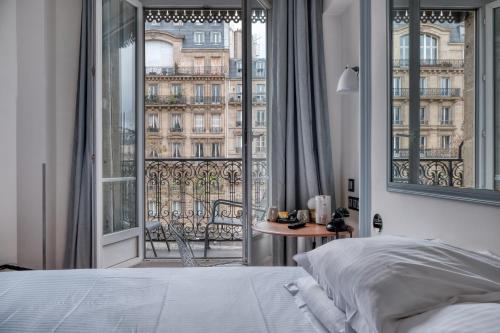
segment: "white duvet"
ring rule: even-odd
[[[215,268],[176,268],[54,271],[13,272],[0,274],[0,332],[122,332],[221,333],[294,332],[307,333],[316,332],[316,329],[295,303],[293,298],[282,285],[307,275],[301,268],[282,267],[264,268],[242,267],[219,267]]]

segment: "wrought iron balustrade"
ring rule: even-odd
[[[149,95],[145,97],[145,104],[148,105],[185,105],[186,103],[186,98],[185,96],[175,95]]]
[[[173,133],[181,133],[183,132],[183,128],[181,127],[175,126],[177,127],[174,127],[170,128],[170,132]]]
[[[148,126],[147,131],[153,133],[157,133],[161,130],[157,127],[149,127]]]
[[[461,97],[461,88],[420,88],[420,96],[425,97],[434,97],[445,98],[447,97],[452,98],[456,98]],[[408,88],[393,88],[393,97],[402,97],[407,98],[409,97],[410,89]]]
[[[461,151],[460,148],[438,149],[425,148],[420,150],[420,158],[439,159],[459,159],[461,155]],[[409,158],[409,149],[394,149],[393,154],[394,158]]]
[[[420,59],[420,66],[424,68],[427,67],[436,67],[453,68],[457,68],[459,69],[464,67],[464,59]],[[393,59],[393,68],[409,68],[409,59]]]
[[[193,96],[195,97],[191,97],[190,103],[196,105],[223,105],[225,100],[223,96]]]
[[[207,223],[211,215],[213,201],[220,199],[241,201],[243,196],[242,178],[243,174],[241,159],[230,159],[209,158],[205,159],[146,159],[145,164],[145,183],[146,187],[145,210],[145,219],[160,221],[165,227],[169,241],[173,239],[168,227],[172,220],[181,223],[184,227],[184,232],[190,240],[203,240]],[[267,161],[263,159],[253,159],[252,164],[252,193],[254,207],[265,208],[267,192]],[[224,226],[217,226],[211,225],[209,231],[210,240],[227,241],[242,240],[242,227]],[[221,207],[215,216],[234,218],[241,216],[241,210],[234,207]],[[161,233],[153,236],[160,240]]]
[[[223,66],[173,66],[171,67],[146,67],[146,76],[190,76],[203,75],[208,76],[212,75],[221,76],[225,75],[227,71]]]
[[[457,158],[448,158],[434,159],[420,158],[419,179],[419,184],[440,186],[459,187],[463,187],[464,181],[464,164],[463,159]],[[392,160],[392,177],[394,182],[407,183],[409,178],[409,160],[397,158]]]
[[[222,133],[223,131],[222,127],[211,127],[210,129],[210,133],[219,134],[217,133]]]

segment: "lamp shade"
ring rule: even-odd
[[[348,67],[344,71],[341,76],[339,80],[337,88],[337,92],[342,93],[351,93],[359,91],[359,76],[358,78],[359,68],[357,67]]]

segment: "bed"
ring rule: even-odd
[[[305,332],[326,332],[312,322],[306,311],[297,306],[293,296],[283,286],[289,282],[308,274],[302,269],[297,267],[260,268],[256,267],[215,267],[211,268],[143,268],[96,270],[10,272],[0,274],[0,332],[218,332]]]
[[[375,237],[373,238],[336,240],[295,258],[300,267],[141,268],[133,269],[12,272],[0,273],[0,332],[233,332],[252,332],[411,333],[454,332],[489,333],[500,332],[500,258],[461,249],[440,242],[396,237]]]

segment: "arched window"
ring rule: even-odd
[[[422,63],[429,64],[433,64],[437,61],[438,47],[437,38],[427,34],[420,34],[420,58]]]
[[[174,63],[173,48],[172,44],[166,42],[160,41],[145,41],[145,47],[146,51],[145,53],[146,57],[145,61],[148,73],[152,72],[158,72],[158,74],[167,71],[167,72],[174,68]]]
[[[438,41],[436,37],[426,34],[420,34],[420,59],[422,63],[427,64],[433,64],[437,60],[438,50]],[[409,57],[409,35],[405,35],[400,37],[400,59],[408,61]]]

